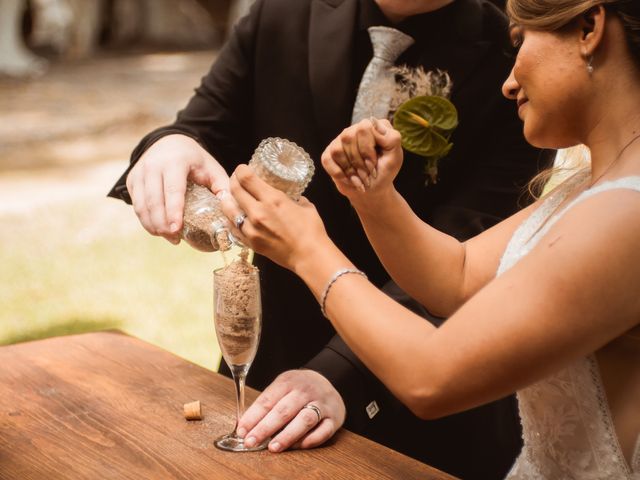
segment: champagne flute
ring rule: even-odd
[[[259,271],[252,267],[252,271],[245,273],[240,273],[224,268],[214,271],[214,320],[218,342],[224,359],[231,370],[235,386],[236,398],[236,422],[233,432],[218,438],[215,442],[216,447],[224,450],[237,452],[246,451],[257,451],[266,448],[268,440],[256,446],[249,448],[244,445],[244,440],[237,435],[238,422],[244,412],[245,386],[245,378],[254,359],[260,339],[262,310],[261,305]]]

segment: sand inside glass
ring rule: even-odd
[[[256,353],[260,335],[260,313],[261,315],[259,278],[255,273],[259,270],[247,261],[248,249],[243,249],[239,259],[216,272],[216,281],[215,288],[219,290],[216,295],[224,300],[218,300],[215,320],[218,339],[226,361],[231,365],[247,365],[251,363]]]

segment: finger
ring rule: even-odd
[[[358,144],[357,137],[359,129],[350,129],[341,136],[344,151],[352,168],[355,170],[356,174],[361,181],[363,185],[369,186],[369,178],[364,161],[358,149]],[[351,177],[354,175],[348,175]]]
[[[217,161],[213,161],[210,167],[210,187],[211,191],[216,194],[221,191],[229,189],[229,177],[224,169]]]
[[[267,184],[266,182],[256,175],[252,168],[247,165],[239,165],[236,169],[233,175],[244,191],[256,200],[263,201],[273,197],[273,195],[281,192]],[[232,188],[232,193],[242,208],[245,207],[237,196]]]
[[[370,120],[375,130],[382,134],[383,135],[386,133],[387,127],[385,123],[383,121],[387,119],[382,119],[378,120],[378,119],[372,116]],[[390,122],[387,121],[387,122],[390,126]]]
[[[249,220],[246,214],[240,208],[231,195],[227,191],[223,190],[217,195],[221,200],[221,210],[224,215],[224,227],[228,229],[234,239],[241,243],[242,245],[251,246],[246,235],[246,230],[249,223]],[[236,226],[240,224],[240,228]]]
[[[237,207],[239,213],[244,213],[248,215],[255,211],[259,204],[258,200],[250,193],[240,181],[235,172],[230,179],[230,192]],[[234,217],[229,218],[233,223]]]
[[[339,140],[334,140],[325,151],[332,161],[334,163],[339,166],[344,173],[347,178],[351,175],[355,175],[355,171],[351,165],[347,157]]]
[[[340,180],[348,182],[349,180],[343,169],[334,159],[328,149],[321,155],[321,163],[323,167],[333,180]]]
[[[221,191],[218,196],[221,200],[221,209],[228,221],[227,226],[234,237],[240,241],[244,245],[251,246],[251,243],[247,243],[247,227],[250,222],[249,215],[254,214],[259,208],[259,204],[239,183],[234,173],[230,180],[230,192]],[[237,221],[242,218],[241,222]]]
[[[157,235],[163,236],[169,233],[169,227],[166,218],[165,209],[164,188],[162,176],[159,172],[150,171],[145,174],[145,188],[144,192],[145,198],[145,203],[147,208],[149,220],[152,228]]]
[[[299,413],[307,400],[293,393],[289,393],[276,403],[276,405],[266,414],[254,428],[247,433],[245,440],[245,444],[250,447],[259,444],[272,435],[287,425]],[[314,416],[314,412],[310,411]]]
[[[246,246],[255,249],[253,239],[257,236],[257,232],[246,215],[241,213],[237,216],[232,218],[234,220],[227,223],[227,228],[235,240],[236,245],[239,241],[240,246]],[[240,228],[236,227],[236,223],[239,215],[242,215],[243,220],[241,221]]]
[[[376,164],[375,162],[368,159],[365,159],[365,163],[369,172],[370,172],[370,176],[374,178],[375,180],[377,177],[377,169]]]
[[[377,175],[375,164],[377,160],[377,154],[375,149],[376,145],[376,141],[373,133],[373,129],[371,126],[367,129],[359,130],[356,139],[357,139],[358,149],[366,167],[368,175],[372,176],[375,178]]]
[[[169,225],[168,230],[170,234],[177,235],[182,227],[183,221],[185,197],[187,184],[187,172],[179,168],[169,168],[162,175],[164,195],[166,220]]]
[[[318,417],[314,411],[308,408],[302,408],[289,424],[270,441],[268,447],[271,452],[280,452],[292,446],[303,438],[306,434],[319,425]]]
[[[373,132],[375,139],[377,145],[384,150],[392,150],[400,146],[401,142],[401,136],[399,132],[393,128],[388,120],[378,120],[379,127],[374,129]]]
[[[286,383],[277,379],[265,389],[245,412],[240,419],[238,423],[238,427],[237,431],[239,436],[243,437],[257,425],[291,389]]]
[[[331,156],[328,154],[321,159],[323,167],[325,170],[334,181],[334,182],[339,183],[349,190],[352,190],[356,188],[351,181],[345,174],[342,168],[335,162],[333,160]]]
[[[340,167],[344,174],[351,184],[355,188],[362,192],[366,191],[364,185],[353,167],[352,167],[341,142],[338,142],[329,146],[329,154],[333,162]]]
[[[318,426],[299,442],[299,448],[303,449],[314,448],[324,443],[328,440],[335,434],[336,430],[334,421],[328,418],[324,418],[318,425]]]
[[[228,226],[234,225],[236,220],[238,216],[247,214],[241,209],[238,203],[228,190],[221,190],[216,196],[220,201],[220,207],[223,213],[228,221]]]
[[[132,204],[135,212],[141,224],[150,234],[155,235],[155,231],[153,231],[146,202],[146,198],[144,192],[145,187],[144,184],[144,177],[141,175],[136,175],[133,181],[133,187],[131,191],[135,194],[132,198]]]

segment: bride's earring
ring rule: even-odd
[[[592,76],[594,71],[593,60],[593,55],[591,55],[587,57],[587,64],[586,68],[589,75],[590,76]]]

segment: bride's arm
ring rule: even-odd
[[[513,231],[530,212],[533,205],[473,240],[464,243],[431,227],[419,218],[395,188],[393,182],[401,167],[403,154],[400,135],[387,120],[375,120],[375,127],[368,119],[344,130],[327,148],[322,156],[323,166],[341,193],[348,198],[358,215],[370,242],[386,270],[398,285],[413,298],[427,307],[434,314],[447,318],[495,275],[501,255]],[[358,182],[354,183],[347,173],[355,168],[361,173],[370,160],[375,159],[377,175],[372,177],[368,189],[358,188]]]
[[[463,244],[452,237],[431,227],[419,218],[400,194],[394,189],[388,193],[386,198],[378,199],[373,205],[364,194],[362,199],[352,201],[369,240],[386,270],[398,285],[413,298],[428,308],[431,313],[447,318],[495,276],[502,253],[516,228],[531,212],[537,205],[532,205]]]
[[[640,251],[637,247],[640,240],[640,196],[637,192],[605,192],[576,206],[557,223],[533,250],[510,270],[489,283],[467,302],[439,330],[434,328],[379,293],[360,276],[348,276],[334,284],[327,303],[328,315],[338,332],[365,364],[417,415],[424,418],[438,417],[473,407],[513,392],[546,376],[571,362],[600,348],[637,324],[640,318]],[[321,291],[322,283],[315,272],[321,265],[306,262],[298,271],[315,292]]]
[[[633,192],[606,192],[576,206],[557,223],[534,250],[506,273],[486,284],[440,328],[436,329],[383,294],[360,275],[345,275],[335,282],[326,296],[326,314],[345,341],[386,386],[418,416],[432,418],[469,408],[503,396],[537,380],[604,345],[637,323],[640,316],[640,296],[636,293],[640,280],[640,225],[637,220],[640,209],[640,196]],[[353,265],[327,237],[320,219],[310,203],[295,204],[266,186],[247,168],[240,168],[232,180],[232,192],[248,216],[241,232],[234,232],[255,249],[299,274],[319,300],[324,296],[328,280],[339,270]],[[501,231],[499,225],[475,239],[478,254],[496,247],[482,244]]]

